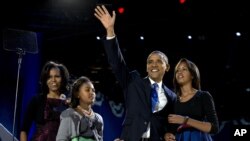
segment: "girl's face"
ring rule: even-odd
[[[95,90],[93,84],[90,82],[85,82],[87,83],[83,83],[80,87],[79,89],[79,93],[78,97],[79,95],[80,104],[86,104],[90,105],[88,104],[93,104],[95,100],[95,95],[96,97],[95,92]]]
[[[49,91],[58,92],[60,90],[62,79],[60,72],[61,71],[57,68],[52,68],[49,73],[49,76],[47,80],[47,85],[49,89]]]
[[[183,85],[187,83],[191,83],[193,78],[193,77],[190,72],[186,63],[185,62],[181,62],[176,68],[176,74],[175,78],[179,84]]]

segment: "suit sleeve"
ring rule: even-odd
[[[169,101],[168,110],[168,114],[173,113],[174,113],[174,107],[177,100],[177,98],[176,94],[171,91],[169,91],[169,95],[168,99]],[[166,125],[167,129],[166,132],[172,133],[175,134],[179,125],[175,124],[170,124],[172,123],[167,122],[167,127]]]
[[[129,71],[128,69],[125,61],[121,51],[119,47],[119,43],[117,39],[118,38],[114,38],[114,39],[107,40],[103,40],[105,51],[107,55],[108,61],[116,78],[119,82],[121,86],[123,89],[127,88],[128,83],[129,79]]]

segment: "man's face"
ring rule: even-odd
[[[148,76],[153,80],[157,82],[160,82],[162,80],[165,73],[165,72],[169,70],[169,65],[167,64],[166,63],[161,55],[162,54],[156,53],[152,53],[154,54],[150,54],[147,60],[147,68]]]

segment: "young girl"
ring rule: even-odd
[[[175,91],[178,96],[177,103],[176,101],[174,110],[175,114],[170,114],[168,118],[169,123],[173,123],[179,125],[176,136],[176,141],[212,141],[211,134],[217,133],[219,128],[218,119],[213,98],[211,94],[207,91],[201,90],[200,81],[200,75],[198,67],[194,63],[187,59],[183,58],[177,63],[175,68],[174,77],[174,83]],[[174,140],[171,136],[167,137],[167,141]]]
[[[56,141],[94,141],[94,140],[98,141],[102,141],[103,139],[103,120],[101,116],[97,113],[94,112],[91,107],[95,100],[95,90],[93,85],[89,78],[83,76],[79,78],[73,83],[72,89],[71,106],[71,107],[61,113],[61,117],[60,115],[61,120],[59,128],[56,139]]]

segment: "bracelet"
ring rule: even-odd
[[[187,117],[186,115],[183,123],[183,124],[187,124],[187,123],[189,119],[188,115]]]

